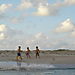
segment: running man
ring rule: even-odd
[[[30,50],[28,46],[26,52],[26,54],[27,58],[31,58],[30,54]]]
[[[36,46],[36,60],[38,56],[40,59],[40,54],[39,56],[40,50],[38,48],[38,46]]]
[[[22,50],[21,51],[21,46],[18,46],[17,54],[17,58],[16,56],[17,60],[22,60],[21,54]]]

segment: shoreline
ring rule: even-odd
[[[47,51],[41,51],[40,56],[40,60],[39,58],[37,59],[36,59],[34,51],[32,51],[30,55],[31,55],[31,58],[29,59],[26,58],[25,52],[21,52],[23,53],[21,54],[23,59],[22,62],[27,63],[41,64],[75,64],[75,51],[53,51],[55,52]],[[11,62],[16,61],[16,56],[17,52],[15,51],[0,51],[0,62],[3,61],[13,61]]]

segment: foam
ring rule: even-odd
[[[55,66],[50,64],[39,64],[29,63],[17,62],[0,62],[0,70],[34,70],[32,69],[37,70],[38,69],[39,70],[52,68],[55,68]]]
[[[43,63],[39,64],[31,63],[17,62],[0,62],[0,71],[5,71],[10,70],[14,71],[23,70],[21,71],[30,70],[28,71],[35,70],[40,70],[38,71],[45,70],[62,70],[71,69],[75,69],[75,64],[41,64]]]

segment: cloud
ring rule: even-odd
[[[54,6],[60,9],[62,7],[70,6],[75,5],[75,0],[63,0],[63,2],[61,2],[61,1],[53,4]]]
[[[35,8],[36,7],[37,10],[36,12],[34,12],[34,15],[36,15],[36,16],[56,16],[59,12],[62,7],[65,7],[70,5],[71,6],[71,5],[75,5],[75,0],[64,0],[62,3],[61,1],[60,2],[58,1],[58,2],[52,4],[48,3],[48,0],[45,0],[45,1],[44,0],[41,0],[41,1],[38,0],[38,1],[36,0],[34,2],[32,2]],[[33,1],[33,0],[32,0]],[[36,5],[35,5],[36,4]]]
[[[72,43],[70,43],[66,41],[62,40],[63,41],[57,41],[59,42],[55,45],[54,46],[55,49],[69,49],[70,48]]]
[[[2,40],[6,38],[5,31],[6,33],[7,28],[4,24],[0,24],[0,40]]]
[[[49,38],[50,37],[41,32],[40,33],[36,33],[36,34],[32,36],[20,35],[22,34],[21,31],[19,31],[16,29],[11,28],[6,25],[2,24],[0,26],[0,41],[1,45],[0,43],[0,48],[3,48],[5,45],[5,48],[12,48],[12,49],[16,46],[20,44],[25,48],[27,46],[31,46],[29,47],[34,49],[36,45],[39,45],[40,48],[45,49],[50,48],[48,49],[53,48],[60,48],[58,47],[62,48],[66,48],[68,47],[69,49],[69,46],[71,47],[70,45],[72,45],[72,43],[71,41],[69,45],[69,41],[68,43],[66,40],[66,43],[63,39],[63,42],[58,40],[61,39],[58,35],[58,38],[55,37],[57,37],[56,35],[53,40],[53,38]],[[25,1],[21,2],[19,9],[26,10],[24,9],[28,9],[32,7],[35,8],[36,11],[32,13],[36,16],[50,16],[57,15],[59,11],[60,8],[65,6],[72,5],[73,5],[74,2],[72,2],[68,3],[69,0],[63,2],[52,4],[47,4],[46,0],[35,0],[31,1],[27,0],[28,1],[23,0]],[[75,24],[69,19],[68,19],[63,22],[59,24],[59,25],[55,30],[55,32],[59,33],[62,32],[68,32],[72,33],[69,35],[75,36]],[[25,16],[22,16],[22,15],[18,17],[14,17],[11,19],[12,23],[18,23],[22,22],[25,18]],[[28,7],[25,3],[28,2],[32,4],[30,5],[29,3]],[[5,8],[7,9],[3,9],[5,10],[1,12],[5,12],[8,8]],[[70,38],[67,38],[67,40],[70,40]],[[25,2],[24,4],[22,3]],[[50,36],[52,37],[52,35]]]
[[[40,4],[37,10],[34,14],[34,15],[41,16],[48,16],[49,15],[49,11],[48,7],[41,5]]]
[[[6,38],[5,34],[4,33],[0,33],[0,40],[2,40]]]
[[[1,44],[0,44],[0,49],[14,49],[15,47],[21,44],[21,41],[24,41],[25,37],[23,36],[24,35],[22,31],[16,29],[14,29],[4,24],[0,24],[0,42]],[[24,39],[23,38],[24,38]],[[23,40],[22,40],[23,39]],[[11,45],[12,44],[12,45]]]
[[[37,33],[31,37],[30,35],[30,38],[27,39],[25,43],[27,47],[28,46],[29,46],[33,49],[36,48],[34,47],[38,45],[41,49],[42,47],[42,49],[51,47],[49,43],[49,37],[43,33],[42,32],[38,32],[40,33]]]
[[[11,4],[1,4],[0,7],[0,13],[3,13],[13,5]]]
[[[48,34],[48,36],[41,32],[38,33],[37,33],[31,37],[30,36],[30,40],[28,37],[28,39],[23,42],[25,42],[24,45],[25,46],[27,47],[28,46],[32,49],[36,48],[35,47],[35,46],[39,46],[39,48],[44,50],[53,49],[68,49],[72,47],[73,42],[68,40],[70,40],[70,37],[69,39],[66,37],[56,38],[56,34],[55,37],[51,38],[50,38]],[[65,40],[65,41],[64,42],[64,40]],[[70,43],[69,44],[69,42],[70,42]],[[74,49],[74,46],[73,47]]]
[[[12,34],[7,33],[9,34],[4,33],[0,33],[0,44],[1,42],[0,47],[2,49],[14,49],[19,45],[23,46],[22,47],[22,49],[24,49],[29,46],[31,50],[35,49],[36,46],[39,46],[39,48],[44,50],[53,49],[58,49],[62,48],[63,50],[63,48],[67,49],[68,47],[68,49],[72,47],[73,48],[75,48],[73,44],[75,42],[70,41],[70,37],[69,39],[64,37],[63,39],[61,38],[50,38],[49,36],[45,35],[46,34],[41,32],[34,34],[36,35],[31,35],[33,36],[29,35],[28,36],[26,35],[22,35],[21,37],[21,34],[17,32],[15,35],[15,33],[16,31],[11,29],[10,27],[9,30],[10,28],[10,33]],[[7,34],[7,38],[5,38],[6,36]]]
[[[54,16],[58,15],[61,8],[64,7],[71,5],[74,5],[75,4],[75,0],[67,0],[59,1],[59,0],[54,3],[52,3],[52,4],[47,1],[49,0],[21,0],[21,2],[17,7],[17,9],[22,10],[29,9],[29,8],[37,10],[35,11],[31,11],[34,12],[30,14],[32,15],[39,16]]]
[[[71,5],[75,5],[75,0],[65,0],[64,3],[64,4]]]
[[[57,1],[57,2],[52,4],[48,3],[48,0],[30,0],[34,8],[36,8],[36,11],[32,13],[36,16],[54,16],[58,15],[59,12],[62,7],[65,7],[70,5],[74,5],[75,4],[75,0],[64,0],[63,2],[59,1]]]
[[[10,17],[5,14],[7,14],[7,10],[11,8],[12,6],[12,4],[0,4],[0,20],[7,20],[8,18],[6,17]]]
[[[57,15],[59,10],[58,9],[58,8],[53,5],[47,4],[43,5],[41,2],[36,9],[38,10],[32,14],[35,14],[33,15],[40,16],[53,16]]]
[[[62,0],[57,0],[56,2],[51,4],[51,2],[50,4],[48,0],[28,0],[34,5],[32,6],[38,7],[38,6],[40,3],[44,5],[44,6],[49,5],[55,6],[56,7],[60,7],[58,8],[65,6],[71,5],[75,5],[75,0],[66,0],[60,1]]]
[[[3,39],[9,39],[12,37],[13,39],[15,35],[15,37],[22,34],[22,32],[18,30],[14,29],[11,28],[4,24],[0,24],[0,34],[1,40],[3,36]],[[4,37],[5,37],[6,38],[4,38]]]
[[[21,10],[27,9],[32,7],[32,3],[30,1],[22,0],[21,4],[17,7],[20,11]]]
[[[44,39],[42,38],[47,39],[48,39],[48,35],[47,37],[44,33],[41,32],[37,33],[34,37],[37,39]]]
[[[3,24],[0,24],[0,32],[2,32],[6,31],[7,27]]]
[[[55,30],[55,32],[72,32],[75,28],[75,26],[74,25],[70,19],[65,20],[67,21],[62,22],[59,26],[59,28],[58,26]]]
[[[58,9],[55,5],[51,4],[48,3],[48,0],[21,0],[21,2],[17,7],[17,9],[23,10],[31,8],[31,9],[35,9],[37,11],[32,11],[31,15],[40,16],[54,16],[58,13]]]
[[[39,4],[40,5],[41,4],[45,6],[48,5],[48,0],[30,0],[31,4],[32,2],[33,7],[37,8]]]

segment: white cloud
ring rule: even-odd
[[[7,26],[3,25],[5,24],[0,24],[0,40],[2,40],[6,38],[5,32],[7,31]]]
[[[33,13],[34,15],[39,16],[53,16],[57,15],[58,11],[58,8],[54,5],[46,3],[45,4],[41,3],[37,6],[39,7],[36,7],[37,11]]]
[[[4,13],[6,10],[12,6],[12,4],[1,4],[0,7],[0,13]]]
[[[14,29],[11,28],[4,24],[1,24],[0,27],[0,37],[2,38],[3,37],[4,38],[5,36],[5,39],[9,38],[10,40],[10,38],[15,36],[15,37],[22,34],[22,32],[18,30]]]
[[[29,37],[26,41],[26,46],[30,46],[32,49],[36,48],[34,47],[38,45],[40,48],[44,49],[42,48],[47,48],[51,47],[49,43],[49,37],[43,33],[41,32],[38,33],[34,35],[29,39]]]
[[[46,49],[44,50],[49,49],[60,49],[60,48],[64,49],[65,48],[66,49],[71,47],[72,46],[72,42],[69,43],[70,37],[69,39],[65,37],[64,38],[60,37],[62,38],[54,38],[55,37],[51,38],[43,33],[41,32],[34,35],[34,36],[29,39],[29,37],[26,41],[25,39],[26,43],[25,41],[26,47],[28,46],[32,49],[34,49],[36,45],[38,45],[40,49]],[[56,35],[54,36],[56,37]],[[64,42],[64,40],[65,40],[65,41]]]
[[[65,0],[64,3],[68,5],[75,5],[75,0]]]
[[[48,0],[22,0],[20,4],[19,4],[17,8],[23,10],[30,8],[35,8],[37,10],[35,12],[33,11],[32,15],[39,16],[52,16],[57,14],[58,13],[58,9],[55,5],[51,4],[48,3]]]
[[[67,20],[61,23],[59,27],[56,28],[55,32],[72,32],[75,28],[74,24],[72,22],[70,19],[67,19]]]
[[[0,32],[2,32],[6,31],[7,27],[3,24],[0,24]]]
[[[75,5],[75,0],[63,0],[63,2],[61,2],[61,1],[53,4],[55,7],[60,8],[62,7]]]
[[[2,40],[6,38],[5,34],[4,33],[0,33],[0,40]]]
[[[38,33],[34,36],[36,39],[48,39],[48,35],[47,37],[44,33],[40,32]]]
[[[0,43],[0,48],[5,49],[14,49],[19,45],[23,46],[22,47],[22,49],[25,49],[28,45],[32,51],[33,48],[34,50],[36,46],[39,46],[40,49],[45,49],[43,50],[50,49],[56,49],[63,48],[61,49],[65,48],[65,49],[73,47],[71,48],[75,48],[74,45],[71,44],[75,43],[70,41],[69,42],[70,38],[69,39],[64,37],[62,40],[62,38],[58,38],[54,39],[56,38],[52,39],[54,38],[48,38],[50,37],[41,32],[36,34],[32,36],[29,36],[29,37],[25,35],[22,36],[20,35],[15,38],[14,39],[15,35],[16,35],[14,30],[12,31],[10,27],[10,31],[11,35],[9,34],[4,33],[0,33],[0,41],[1,45]],[[9,38],[6,36],[10,36],[10,38]],[[5,38],[7,37],[8,39]],[[12,34],[13,36],[11,36]],[[13,34],[14,32],[14,35]]]
[[[20,45],[21,41],[24,41],[22,40],[23,38],[24,37],[25,40],[25,37],[23,35],[22,37],[23,33],[24,32],[11,28],[8,26],[4,24],[1,24],[0,27],[0,49],[13,49],[17,46]],[[12,44],[12,45],[11,46],[11,44]]]
[[[40,4],[37,10],[38,11],[34,13],[35,15],[40,16],[48,16],[49,15],[49,11],[48,7],[41,5]]]
[[[38,6],[39,5],[41,4],[45,6],[48,4],[48,0],[30,0],[30,1],[36,9]]]
[[[27,8],[31,8],[32,7],[32,3],[29,1],[27,1],[23,0],[19,6],[17,8],[21,10],[23,10]]]
[[[58,2],[52,4],[48,3],[48,0],[46,0],[44,1],[44,0],[42,0],[40,1],[40,0],[37,1],[37,0],[35,0],[34,2],[32,2],[35,8],[36,7],[37,11],[33,13],[38,16],[54,16],[58,14],[60,9],[61,9],[61,7],[69,6],[69,5],[74,5],[75,4],[75,0],[64,0],[63,2],[59,1]],[[36,2],[38,2],[36,3]],[[36,4],[36,5],[35,5]]]
[[[69,6],[70,5],[74,5],[75,4],[75,0],[62,0],[64,1],[57,0],[55,3],[51,4],[47,1],[49,0],[21,0],[21,2],[18,6],[17,8],[23,10],[30,8],[31,8],[31,7],[36,9],[36,11],[31,14],[34,14],[36,16],[55,16],[60,12],[58,11],[62,8],[61,7]]]
[[[0,40],[3,40],[7,38],[7,34],[8,28],[5,24],[0,24]]]

